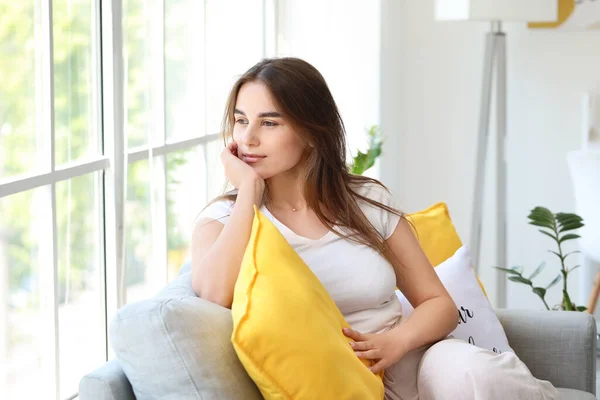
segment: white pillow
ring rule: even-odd
[[[456,338],[466,341],[479,347],[491,350],[497,353],[514,352],[509,345],[505,332],[490,303],[480,287],[475,274],[470,253],[466,246],[462,246],[453,256],[434,268],[443,284],[456,304],[458,309],[459,326],[450,334]],[[397,290],[396,293],[402,304],[404,317],[407,317],[415,310],[401,292]]]

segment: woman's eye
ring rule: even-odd
[[[277,125],[278,124],[272,121],[264,121],[264,125],[267,126],[272,127]]]
[[[240,119],[236,119],[235,123],[238,124],[246,124],[246,120],[244,119],[238,118]]]

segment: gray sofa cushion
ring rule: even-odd
[[[571,389],[557,388],[558,391],[561,397],[559,398],[562,400],[596,400],[596,397],[592,394],[587,392]]]
[[[84,400],[123,400],[134,399],[134,395],[130,383],[127,379],[118,361],[112,359],[102,367],[83,377],[80,382],[79,389],[79,399]]]
[[[197,297],[191,287],[191,273],[184,273],[173,281],[154,298],[125,306],[117,314],[111,324],[109,336],[113,348],[138,400],[151,399],[262,399],[260,393],[239,361],[230,340],[233,327],[230,310]]]
[[[507,310],[497,309],[496,312],[504,328],[511,346],[520,359],[525,363],[536,378],[550,381],[557,387],[576,389],[595,394],[596,386],[596,323],[594,317],[588,313],[564,311]]]

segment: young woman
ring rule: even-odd
[[[457,325],[456,307],[422,250],[408,222],[396,208],[389,192],[376,180],[350,174],[347,169],[344,125],[325,80],[313,66],[297,58],[264,59],[250,69],[235,83],[229,97],[224,117],[224,133],[229,142],[221,156],[227,180],[237,189],[217,199],[205,208],[196,222],[192,239],[192,283],[197,296],[230,308],[234,289],[244,251],[249,239],[256,205],[276,226],[324,285],[353,329],[343,333],[351,338],[357,357],[375,360],[374,373],[385,369],[384,382],[387,399],[555,399],[559,394],[549,382],[535,379],[523,363],[512,353],[497,354],[447,336]],[[416,309],[409,318],[403,319],[401,306],[394,293],[396,285]]]

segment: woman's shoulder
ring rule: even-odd
[[[379,181],[364,180],[366,181],[355,183],[353,184],[353,188],[358,194],[362,196],[386,205],[390,205],[394,203],[393,196],[389,189]]]
[[[387,187],[377,181],[365,181],[357,184],[355,188],[356,193],[368,199],[395,211],[393,212],[364,200],[365,199],[358,199],[359,206],[365,215],[384,239],[389,238],[395,229],[400,219],[402,214],[393,195]]]

